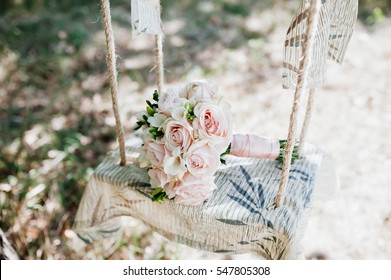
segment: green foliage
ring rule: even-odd
[[[287,143],[287,140],[281,140],[279,141],[280,145],[280,151],[279,155],[276,160],[281,163],[285,162],[284,161],[285,152]],[[292,165],[299,157],[299,151],[298,153],[299,143],[295,141],[292,153],[292,157],[291,161]]]
[[[164,134],[162,131],[158,130],[158,128],[153,128],[149,130],[149,132],[154,140],[156,140],[156,139],[161,137],[165,135]]]
[[[390,14],[391,10],[391,0],[364,0],[359,2],[359,18],[363,20],[366,24],[372,25],[385,19],[386,16]]]
[[[385,18],[385,16],[382,9],[378,7],[374,8],[371,14],[365,20],[367,24],[372,25],[379,22],[383,21]]]
[[[156,188],[152,194],[152,201],[155,202],[161,202],[165,199],[166,195],[166,194],[162,188],[157,188],[157,190]]]
[[[153,100],[157,102],[159,101],[159,95],[157,90],[155,90],[153,94]]]

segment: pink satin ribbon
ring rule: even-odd
[[[279,156],[280,150],[280,145],[279,140],[262,137],[256,135],[248,134],[244,135],[240,134],[233,134],[233,140],[231,144],[231,150],[230,154],[239,157],[267,158],[271,159],[275,159]]]

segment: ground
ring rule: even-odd
[[[203,252],[169,242],[134,219],[128,219],[129,230],[113,243],[104,241],[85,246],[75,235],[71,228],[76,210],[89,176],[108,151],[116,147],[114,121],[112,116],[104,57],[104,35],[100,26],[98,9],[84,6],[63,13],[57,12],[29,17],[27,14],[7,15],[0,17],[1,54],[0,59],[0,116],[1,122],[0,193],[1,227],[20,256],[27,259],[76,259],[80,258],[141,259],[250,258],[257,258],[253,254],[234,257]],[[388,76],[391,71],[390,21],[386,19],[371,26],[358,22],[343,65],[329,64],[326,84],[316,92],[315,109],[307,140],[320,147],[333,157],[341,182],[341,190],[333,200],[314,205],[305,238],[304,251],[306,258],[351,259],[391,259],[391,253],[391,174],[391,147],[388,140],[391,120],[391,81]],[[184,1],[177,9],[164,9],[165,29],[165,55],[167,84],[174,84],[202,78],[218,84],[220,92],[232,105],[236,132],[252,132],[267,136],[286,137],[293,93],[281,88],[282,41],[297,2],[274,4],[246,0],[246,5],[232,5],[232,1],[200,2]],[[119,1],[113,11],[115,34],[119,57],[120,107],[127,135],[135,125],[135,113],[143,108],[144,99],[154,91],[152,38],[135,34],[131,36],[127,1]]]

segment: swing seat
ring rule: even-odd
[[[131,136],[126,143],[126,155],[134,161],[121,168],[118,151],[111,152],[97,168],[90,179],[77,212],[74,228],[80,238],[89,243],[95,240],[118,234],[121,228],[120,216],[131,216],[141,220],[152,229],[172,241],[184,244],[197,249],[227,254],[256,253],[267,259],[296,259],[302,256],[302,241],[312,203],[317,197],[331,198],[338,188],[338,181],[331,159],[322,151],[313,145],[305,144],[303,152],[303,156],[292,165],[284,200],[281,206],[275,210],[274,201],[281,177],[282,164],[270,159],[237,158],[232,156],[227,156],[227,163],[218,170],[215,180],[217,188],[212,197],[201,206],[193,207],[184,206],[169,200],[158,203],[151,200],[152,189],[149,184],[147,170],[140,168],[135,160],[138,154],[137,149],[143,143],[139,137]]]

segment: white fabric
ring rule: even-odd
[[[357,18],[358,6],[358,0],[322,0],[321,8],[319,17],[318,28],[316,32],[316,40],[311,59],[312,65],[309,72],[308,82],[306,88],[313,88],[321,85],[325,82],[326,62],[327,58],[339,63],[343,60],[348,44],[352,35],[354,26]],[[283,69],[282,73],[283,79],[282,83],[284,88],[296,88],[299,65],[302,58],[302,48],[306,33],[307,21],[307,10],[310,0],[301,0],[301,4],[288,29],[284,48]]]
[[[131,0],[131,21],[133,30],[137,31],[138,33],[142,33],[158,35],[163,35],[161,18],[160,13],[160,0]]]

